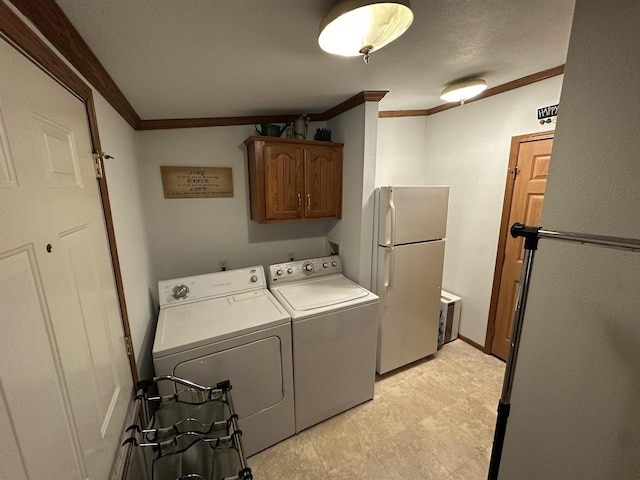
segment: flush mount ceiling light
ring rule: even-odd
[[[442,90],[440,98],[447,102],[460,102],[462,106],[465,101],[478,95],[486,89],[487,87],[486,81],[482,79],[467,79],[452,83]]]
[[[321,22],[318,40],[320,47],[328,53],[346,56],[354,56],[363,55],[364,62],[368,63],[370,53],[383,47],[399,37],[408,29],[412,22],[414,17],[409,0],[386,1],[346,0],[341,0],[327,13]]]

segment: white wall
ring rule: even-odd
[[[430,117],[424,116],[417,116],[413,117],[381,118],[378,124],[378,146],[376,175],[375,186],[400,185],[412,186],[425,184],[427,159],[426,141],[427,125]]]
[[[377,184],[436,185],[451,185],[443,283],[443,288],[463,297],[460,334],[484,346],[489,308],[511,140],[513,136],[549,130],[554,124],[542,126],[537,122],[537,108],[558,103],[563,76],[559,76],[427,117],[384,118],[379,121],[379,147]]]
[[[343,160],[343,177],[342,220],[334,223],[327,234],[327,238],[341,242],[343,271],[346,276],[367,288],[370,286],[372,248],[373,208],[372,194],[374,189],[376,157],[377,102],[367,102],[328,121],[326,127],[332,130],[332,141],[344,143]]]
[[[377,158],[378,116],[379,103],[375,102],[366,102],[365,107],[365,121],[364,144],[363,170],[362,185],[363,189],[362,196],[362,216],[360,232],[360,266],[358,282],[366,288],[371,289],[371,278],[372,260],[374,249],[373,235],[374,215],[374,198]]]
[[[152,375],[150,353],[157,313],[155,305],[157,296],[154,285],[154,275],[149,253],[149,243],[144,221],[145,215],[142,208],[141,181],[138,169],[138,157],[136,139],[136,133],[106,101],[102,96],[94,91],[94,100],[103,151],[115,158],[105,160],[105,173],[107,180],[113,221],[132,340],[140,377],[146,378]]]
[[[449,211],[443,285],[445,289],[463,297],[460,334],[484,346],[504,195],[511,140],[513,136],[549,130],[551,124],[540,125],[537,119],[537,108],[559,103],[562,75],[457,108],[430,116],[427,124],[425,181],[430,184],[450,184]]]
[[[252,126],[235,126],[138,132],[146,223],[151,241],[151,255],[158,279],[169,279],[219,271],[219,260],[227,260],[229,269],[268,264],[288,260],[288,252],[294,252],[297,259],[324,255],[327,222],[315,222],[259,224],[250,220],[247,161],[247,155],[244,140],[255,133]],[[192,199],[165,199],[163,193],[160,166],[200,166],[232,168],[234,198]],[[309,131],[314,132],[316,125],[311,124]]]
[[[530,293],[517,367],[500,479],[626,480],[640,478],[640,254],[589,246],[574,245],[543,239],[534,265]],[[640,102],[637,89],[640,84],[640,4],[634,0],[611,3],[594,0],[580,0],[576,5],[553,155],[543,214],[543,224],[549,229],[640,238],[640,160]]]

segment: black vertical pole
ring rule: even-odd
[[[497,480],[498,476],[508,419],[510,411],[510,401],[516,364],[519,348],[524,314],[528,295],[531,273],[535,254],[538,244],[540,227],[529,227],[516,222],[511,228],[511,234],[514,238],[525,237],[524,256],[512,329],[510,350],[506,367],[501,397],[498,406],[496,427],[488,475],[488,480]]]

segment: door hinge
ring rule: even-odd
[[[104,159],[112,159],[113,157],[103,152],[93,152],[92,155],[94,160],[95,172],[98,179],[104,178]]]
[[[516,166],[512,168],[510,173],[512,174],[514,179],[516,178],[519,172],[519,170],[517,166]]]
[[[96,178],[100,179],[104,177],[103,170],[103,161],[104,157],[102,152],[98,153],[95,152],[92,154],[93,156]]]
[[[124,336],[124,340],[126,349],[127,356],[132,356],[133,352],[132,344],[130,336]]]

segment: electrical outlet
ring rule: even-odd
[[[292,251],[287,253],[287,258],[288,256],[289,261],[293,261],[295,258],[295,252]]]
[[[221,271],[226,271],[228,267],[228,263],[227,260],[219,260],[219,267]]]

